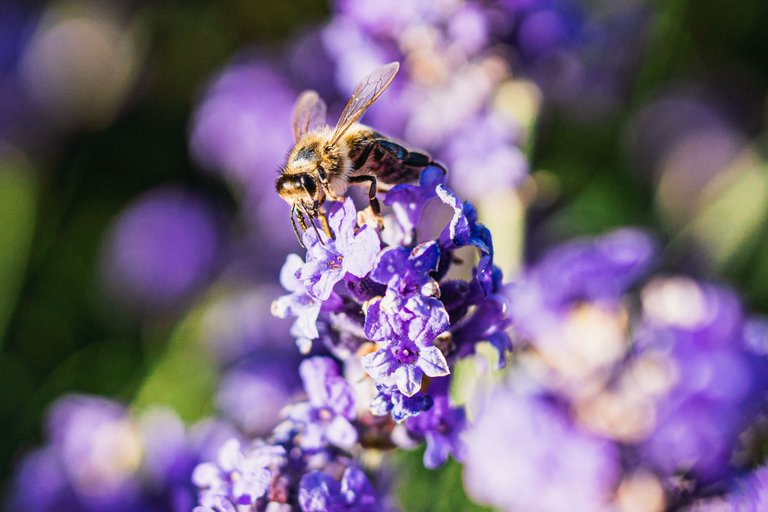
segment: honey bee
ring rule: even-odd
[[[393,185],[417,180],[421,169],[434,163],[429,155],[418,151],[411,151],[392,139],[384,136],[369,127],[356,122],[366,110],[389,87],[399,68],[399,63],[392,62],[375,70],[360,81],[333,128],[325,123],[326,105],[314,90],[302,92],[295,104],[292,119],[292,125],[295,145],[291,150],[276,182],[277,193],[291,206],[290,217],[294,232],[303,248],[302,237],[296,224],[297,220],[303,231],[308,229],[305,216],[322,242],[314,220],[319,220],[328,237],[332,237],[321,208],[326,200],[341,201],[350,184],[367,184],[370,208],[376,217],[380,219],[380,206],[376,196],[377,190],[385,190]]]

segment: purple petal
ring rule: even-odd
[[[450,374],[450,370],[447,362],[441,351],[437,347],[431,346],[433,347],[424,347],[419,349],[419,359],[417,364],[427,376],[434,377],[440,377]]]
[[[376,381],[388,378],[395,370],[397,363],[395,359],[387,348],[382,348],[373,353],[365,355],[361,359],[361,363],[366,372]]]
[[[316,323],[322,305],[319,302],[312,300],[300,311],[291,329],[291,335],[298,338],[317,339],[319,336]],[[307,299],[312,299],[307,296],[306,295]]]
[[[395,286],[399,279],[401,279],[400,273],[408,266],[408,258],[410,254],[409,250],[403,247],[392,247],[381,252],[376,263],[370,278],[377,282],[390,286]]]
[[[334,508],[338,504],[340,491],[340,484],[330,476],[318,471],[314,471],[303,476],[300,483],[298,499],[302,512],[325,512]]]
[[[326,433],[326,437],[330,443],[338,447],[348,449],[352,447],[357,441],[358,436],[355,428],[348,420],[341,416],[336,416],[327,427]]]
[[[435,469],[443,464],[447,459],[450,452],[450,444],[444,436],[438,434],[428,433],[426,435],[427,444],[423,458],[424,466],[429,469]]]
[[[348,246],[352,241],[357,220],[357,212],[351,198],[347,197],[341,205],[337,208],[332,210],[329,216],[329,225],[335,236],[336,246],[343,247]]]
[[[308,261],[302,268],[300,276],[305,282],[307,293],[313,297],[322,301],[327,300],[330,296],[334,286],[343,278],[344,272],[341,262],[335,259],[329,260],[318,260]]]
[[[470,237],[470,229],[468,220],[463,211],[463,202],[451,191],[443,185],[439,185],[436,190],[437,194],[441,201],[452,208],[454,212],[451,221],[444,232],[452,243],[457,246],[462,246],[466,244]]]
[[[398,389],[405,395],[409,397],[412,396],[418,392],[421,386],[421,382],[423,373],[421,369],[415,365],[403,365],[396,369],[394,373]]]
[[[384,204],[391,205],[400,224],[406,232],[413,230],[419,221],[426,205],[435,195],[435,188],[445,180],[445,173],[439,168],[431,165],[423,170],[420,177],[420,184],[416,186],[408,184],[397,185],[389,191],[384,199]]]
[[[489,336],[487,341],[498,351],[499,357],[497,365],[497,369],[501,369],[507,366],[507,352],[513,350],[513,345],[509,336],[503,331],[499,331]]]
[[[331,378],[338,375],[338,369],[335,362],[332,359],[324,357],[312,357],[302,361],[299,371],[305,390],[312,405],[316,407],[324,407],[328,402],[327,381]]]
[[[265,494],[272,480],[272,473],[269,469],[262,467],[247,468],[241,472],[241,477],[233,482],[233,496],[240,502],[253,503]],[[242,499],[247,497],[247,501]]]
[[[435,241],[430,241],[418,245],[413,250],[409,258],[412,262],[414,269],[423,275],[433,271],[437,268],[438,262],[440,255],[440,249],[438,243]]]
[[[415,312],[415,317],[408,327],[408,339],[413,341],[422,346],[428,346],[441,334],[449,327],[450,322],[448,314],[441,302],[433,298],[424,298],[420,296],[416,296],[409,299],[406,306],[407,310]]]
[[[348,381],[339,375],[338,377],[331,378],[327,384],[328,401],[326,405],[332,409],[335,413],[351,420],[356,417],[356,404],[353,390]]]
[[[304,263],[301,257],[295,254],[289,254],[280,272],[280,284],[288,291],[296,293],[303,293],[305,289],[303,282],[299,279],[298,275]]]
[[[222,474],[217,465],[213,463],[208,462],[204,463],[200,463],[194,468],[192,476],[192,481],[195,486],[202,488],[216,487],[223,482]]]
[[[366,312],[364,331],[367,338],[372,341],[387,341],[394,338],[394,332],[385,312],[382,311],[382,299],[375,299],[370,302]]]
[[[345,499],[346,505],[374,505],[376,500],[373,487],[364,472],[355,466],[350,466],[344,472],[341,482],[341,492]]]
[[[345,270],[351,274],[361,278],[370,272],[373,267],[376,257],[380,249],[380,242],[378,234],[369,226],[365,224],[360,230],[356,236],[343,246],[340,241],[337,244],[344,256],[342,264]]]

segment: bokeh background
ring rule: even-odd
[[[298,354],[286,322],[270,317],[270,302],[279,295],[278,274],[287,254],[297,249],[285,206],[272,190],[278,167],[291,143],[290,113],[294,97],[306,87],[318,90],[336,116],[357,80],[381,62],[402,60],[402,74],[366,117],[369,123],[449,162],[453,186],[478,203],[482,219],[494,230],[500,267],[510,276],[560,241],[632,224],[656,234],[664,252],[660,270],[730,283],[751,311],[768,312],[768,169],[767,165],[768,4],[759,0],[611,0],[410,1],[376,9],[376,3],[252,0],[129,2],[85,0],[36,2],[7,0],[0,5],[0,491],[5,497],[22,458],[55,431],[45,413],[58,398],[73,393],[103,396],[122,404],[138,418],[160,403],[189,426],[212,415],[250,437],[270,431],[281,407],[296,395]],[[424,485],[443,482],[448,489],[461,478],[458,465],[427,476],[405,457],[415,476],[406,510],[453,509],[451,503],[417,503]]]

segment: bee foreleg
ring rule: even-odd
[[[306,216],[316,235],[320,245],[325,245],[314,221],[313,215],[309,213],[304,205],[302,205],[303,212]],[[307,228],[303,216],[300,216],[302,227],[303,225],[305,232]]]
[[[376,195],[377,191],[377,181],[376,177],[369,175],[360,175],[348,178],[351,183],[357,183],[370,182],[368,194],[369,198],[369,204],[373,212],[377,217],[380,216],[380,205]]]
[[[330,239],[335,239],[330,229],[328,221],[325,212],[321,210],[320,213],[319,217],[318,217],[324,232],[327,234]]]
[[[299,242],[302,248],[306,248],[303,242],[302,237],[297,227],[296,222],[296,214],[299,214],[300,223],[304,228],[306,230],[303,219],[295,206],[291,210],[290,217],[292,226],[297,239]]]

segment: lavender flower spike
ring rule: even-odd
[[[372,227],[366,224],[356,231],[357,212],[351,199],[347,198],[341,206],[334,209],[329,215],[329,225],[335,236],[333,241],[321,234],[324,239],[322,244],[314,230],[307,230],[304,234],[304,242],[308,249],[307,262],[301,269],[298,277],[305,283],[308,294],[319,300],[325,300],[329,298],[335,284],[342,280],[347,273],[359,277],[364,277],[373,267],[373,263],[380,249],[380,241],[377,233]]]

